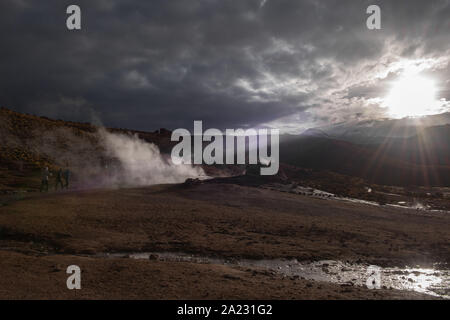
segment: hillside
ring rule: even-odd
[[[20,192],[31,192],[39,190],[41,169],[47,166],[53,172],[61,168],[70,168],[78,188],[134,186],[162,183],[182,182],[188,177],[201,175],[218,176],[237,175],[244,170],[238,166],[181,166],[174,166],[169,160],[172,147],[176,142],[171,141],[171,131],[162,128],[153,132],[147,132],[117,128],[105,128],[86,123],[80,123],[53,119],[15,112],[5,108],[0,108],[0,194],[10,194]]]
[[[283,162],[298,166],[323,170],[329,170],[339,173],[363,178],[370,182],[379,184],[405,186],[412,185],[435,186],[450,186],[450,125],[428,127],[414,136],[406,138],[385,138],[383,142],[375,144],[357,144],[352,142],[317,136],[301,136],[281,144],[280,157]]]
[[[47,166],[52,170],[69,166],[75,175],[79,172],[89,170],[94,171],[101,167],[117,165],[118,159],[107,148],[99,131],[99,127],[86,123],[78,123],[52,119],[15,112],[1,107],[0,112],[0,192],[7,193],[13,189],[21,188],[25,191],[35,191],[39,188],[40,169]],[[162,153],[169,152],[171,148],[170,131],[162,129],[152,133],[114,128],[106,128],[105,132],[130,136],[136,136],[144,141],[156,144]]]

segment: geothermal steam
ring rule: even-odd
[[[104,127],[94,131],[85,131],[66,126],[47,127],[44,122],[38,121],[34,122],[29,130],[19,130],[15,124],[7,117],[0,112],[0,151],[6,155],[20,153],[25,161],[43,166],[50,165],[52,171],[58,168],[68,168],[72,173],[70,184],[71,188],[81,189],[103,187],[140,186],[167,183],[178,183],[183,182],[188,178],[197,178],[205,175],[201,168],[188,165],[177,165],[173,164],[169,155],[161,154],[157,145],[144,141],[136,135],[109,132]]]
[[[188,178],[196,178],[205,174],[201,168],[188,165],[177,165],[173,164],[170,158],[161,154],[157,146],[140,139],[137,135],[128,135],[111,133],[104,130],[99,131],[101,145],[103,144],[107,156],[117,159],[120,163],[119,168],[111,168],[106,170],[111,184],[115,184],[133,186],[140,186],[165,183],[178,183],[183,182]]]

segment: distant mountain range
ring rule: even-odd
[[[334,128],[308,130],[301,135],[282,139],[280,153],[280,161],[297,166],[322,170],[328,170],[348,175],[360,177],[374,183],[389,185],[413,185],[450,186],[450,124],[441,125],[446,121],[450,122],[450,114],[446,114],[424,119],[409,119],[365,122],[347,126],[341,125]]]
[[[387,138],[405,138],[414,136],[427,128],[437,126],[442,126],[450,123],[450,113],[443,113],[443,114],[412,118],[373,120],[368,120],[351,123],[345,123],[312,129],[309,129],[303,133],[311,136],[311,132],[317,132],[316,136],[321,136],[326,135],[333,138],[362,144],[367,143],[376,143],[383,142]]]

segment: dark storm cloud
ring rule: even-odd
[[[0,7],[0,36],[2,40],[0,55],[0,104],[21,111],[80,121],[101,120],[105,125],[144,129],[190,127],[193,120],[203,120],[208,127],[229,127],[256,126],[274,121],[280,126],[292,127],[291,121],[345,121],[350,115],[371,116],[377,113],[364,107],[364,100],[384,90],[380,85],[368,82],[364,75],[374,73],[384,62],[386,69],[397,58],[414,59],[423,54],[436,59],[449,54],[449,1],[330,1],[244,0],[136,1],[114,0],[88,1],[62,1],[2,0]],[[82,9],[82,31],[68,31],[65,26],[66,6],[77,3]],[[366,7],[374,3],[382,7],[382,31],[371,31],[366,28]],[[448,82],[442,92],[448,92]],[[332,92],[342,92],[342,97]]]

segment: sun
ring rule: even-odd
[[[407,75],[409,76],[404,76],[393,84],[389,93],[385,100],[385,105],[387,108],[389,115],[394,118],[401,118],[411,116],[423,116],[438,113],[437,109],[439,104],[438,100],[436,98],[437,89],[434,81],[426,77],[415,75]]]

